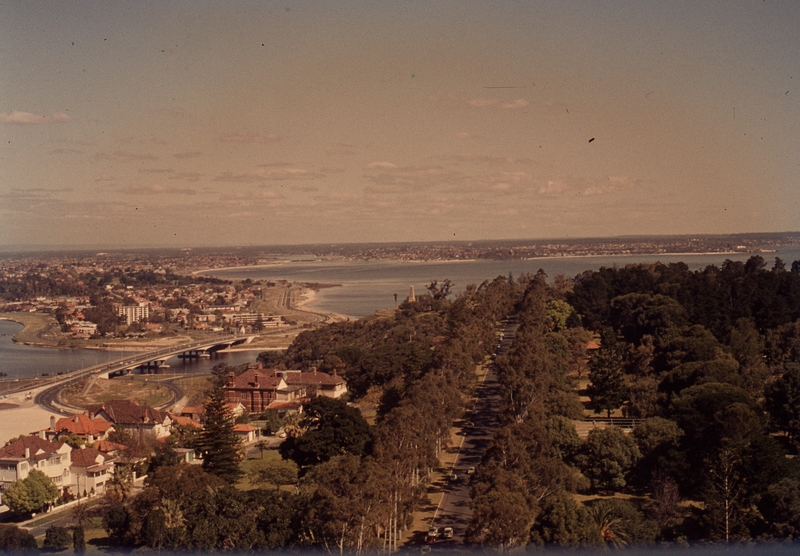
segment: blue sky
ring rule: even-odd
[[[785,231],[798,229],[800,150],[800,2],[469,2],[26,2],[3,1],[0,13],[0,245],[198,246],[335,242],[456,240]]]

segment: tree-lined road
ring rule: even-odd
[[[470,506],[469,483],[471,476],[469,470],[478,466],[494,435],[501,401],[500,385],[497,381],[494,362],[488,366],[486,375],[477,392],[477,399],[468,420],[462,423],[463,440],[446,487],[432,524],[439,527],[440,535],[445,527],[452,527],[454,532],[452,539],[439,541],[433,545],[436,549],[462,544],[466,528],[472,517],[472,510]],[[504,328],[503,335],[496,352],[497,356],[505,355],[511,347],[518,324],[510,318]]]

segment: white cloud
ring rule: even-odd
[[[251,172],[240,174],[235,174],[231,172],[225,172],[212,180],[218,182],[243,183],[250,183],[266,181],[309,180],[325,176],[319,173],[297,168],[281,166],[276,167],[268,166],[259,168]]]
[[[13,111],[10,113],[0,113],[0,123],[13,124],[37,124],[64,123],[72,120],[66,113],[54,113],[49,116],[38,115],[27,112],[17,111]]]
[[[195,151],[193,152],[177,153],[173,155],[174,158],[179,159],[188,159],[197,158],[203,156],[203,152]]]
[[[601,195],[613,193],[620,190],[630,189],[636,186],[640,183],[640,180],[624,176],[608,176],[606,183],[591,185],[585,188],[582,192],[585,195]]]
[[[329,155],[338,155],[342,156],[351,155],[355,154],[354,145],[340,143],[326,148],[326,153]]]
[[[470,109],[488,109],[517,110],[526,108],[531,105],[530,101],[520,98],[512,100],[504,100],[496,98],[471,98],[460,95],[449,94],[438,96],[432,96],[427,99],[431,102],[438,103],[443,103],[453,108]]]
[[[163,174],[172,173],[175,171],[172,169],[165,169],[153,168],[151,169],[140,169],[139,172],[150,174]]]
[[[538,193],[544,195],[559,195],[565,193],[570,190],[570,186],[566,182],[559,180],[548,180],[545,184],[541,185],[538,190]]]
[[[144,161],[158,160],[158,157],[151,154],[141,154],[128,151],[116,151],[111,153],[105,152],[99,152],[93,157],[98,160],[114,161],[119,162]]]
[[[262,143],[275,142],[280,140],[280,137],[276,134],[269,134],[265,135],[254,133],[239,132],[237,133],[232,133],[221,136],[221,141],[225,142],[244,143]]]
[[[446,169],[441,166],[412,166],[402,167],[386,162],[374,162],[365,167],[367,172],[364,177],[375,187],[368,187],[367,191],[378,192],[400,192],[446,184],[454,184],[462,181],[464,177],[461,172]]]
[[[134,185],[128,186],[118,189],[119,192],[128,195],[156,195],[167,194],[190,195],[195,195],[196,191],[192,189],[170,189],[158,184],[152,185]]]

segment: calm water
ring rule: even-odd
[[[753,255],[746,253],[737,254],[648,256],[626,256],[579,258],[547,258],[534,260],[430,262],[352,261],[290,261],[263,267],[214,271],[213,276],[228,279],[278,280],[340,284],[342,286],[322,289],[312,306],[316,309],[357,317],[365,316],[382,309],[395,307],[394,293],[401,303],[408,295],[410,286],[414,287],[416,294],[426,293],[425,287],[434,279],[440,280],[449,279],[455,283],[454,293],[460,292],[469,284],[475,284],[511,273],[515,276],[525,273],[534,273],[542,268],[551,279],[558,274],[574,276],[587,269],[596,270],[604,266],[660,262],[665,263],[684,262],[693,270],[704,268],[709,265],[720,265],[727,259],[744,261]],[[775,256],[780,257],[790,268],[792,261],[800,259],[800,246],[781,247],[774,253],[761,253],[771,269]]]
[[[12,343],[12,336],[22,330],[23,325],[10,321],[0,321],[0,372],[8,373],[6,379],[22,378],[40,376],[44,373],[55,375],[111,361],[136,352],[64,349],[46,348]],[[184,373],[195,373],[210,372],[213,366],[221,362],[233,365],[255,361],[258,352],[253,351],[218,354],[210,359],[194,360],[184,360],[174,357],[167,360],[171,372]]]
[[[426,293],[425,287],[434,279],[454,281],[456,294],[470,284],[475,284],[511,273],[515,276],[543,269],[551,278],[559,274],[574,276],[587,269],[596,270],[603,266],[657,262],[684,262],[693,270],[721,264],[727,259],[746,261],[750,253],[713,255],[629,256],[582,258],[551,258],[522,261],[399,262],[385,261],[314,261],[286,262],[259,268],[246,268],[213,272],[216,277],[231,279],[280,280],[342,284],[340,286],[321,290],[313,305],[315,309],[347,315],[356,318],[371,314],[375,311],[395,306],[394,293],[400,302],[407,297],[411,285],[417,294]],[[68,372],[123,357],[125,353],[91,350],[71,350],[44,348],[14,344],[11,339],[23,326],[9,321],[0,321],[0,372],[7,372],[10,379]],[[219,354],[211,359],[187,361],[174,357],[168,360],[172,373],[208,373],[217,363],[224,362],[230,365],[254,362],[258,351]],[[792,261],[800,260],[800,246],[789,246],[762,255],[771,268],[775,256],[780,257],[789,268]]]

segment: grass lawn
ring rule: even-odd
[[[22,343],[34,343],[55,346],[60,345],[58,340],[65,340],[58,323],[52,316],[40,313],[31,313],[15,312],[13,313],[0,313],[0,317],[10,320],[18,322],[24,325],[24,329],[13,337],[14,341]]]
[[[107,379],[94,377],[88,378],[89,382],[94,381],[87,390],[87,381],[82,381],[64,388],[59,395],[60,399],[65,403],[77,407],[84,407],[88,405],[98,404],[117,399],[136,400],[140,405],[153,407],[169,402],[173,396],[172,391],[162,385],[151,377],[144,377],[129,375],[123,378]]]
[[[193,406],[202,405],[205,398],[205,393],[211,386],[211,381],[212,377],[209,375],[193,375],[175,379],[174,384],[184,390],[185,394],[188,399],[186,405]]]

